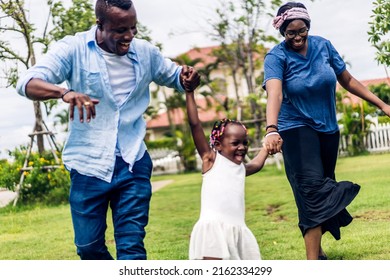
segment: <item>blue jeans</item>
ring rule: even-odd
[[[128,164],[120,157],[116,157],[115,170],[111,183],[92,177],[79,174],[75,169],[71,171],[70,205],[75,236],[75,243],[77,247],[77,253],[81,259],[96,260],[102,260],[113,259],[106,246],[105,241],[105,233],[107,226],[106,222],[108,206],[112,208],[112,216],[117,255],[117,259],[146,259],[146,251],[144,247],[145,227],[148,222],[148,215],[151,196],[151,184],[150,180],[152,169],[152,161],[147,151],[139,161],[134,164],[132,172],[130,172]]]

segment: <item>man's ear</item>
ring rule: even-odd
[[[102,31],[103,27],[101,22],[100,22],[98,18],[96,21],[97,26],[100,31]]]

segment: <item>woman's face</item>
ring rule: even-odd
[[[300,20],[293,20],[286,28],[286,29],[284,33],[285,39],[286,44],[293,50],[298,52],[304,50],[307,46],[308,29],[304,21]]]

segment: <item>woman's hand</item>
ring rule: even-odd
[[[389,117],[390,117],[390,105],[386,104],[382,109],[383,112]]]
[[[272,155],[282,151],[282,149],[283,139],[282,139],[277,131],[272,131],[274,132],[268,132],[265,136],[263,140],[263,147],[267,150],[268,154]]]

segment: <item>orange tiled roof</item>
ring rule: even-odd
[[[378,85],[384,83],[388,84],[390,87],[390,78],[376,78],[378,79],[361,80],[360,82],[366,87],[372,85]],[[357,104],[361,102],[361,98],[348,92],[347,94],[348,98],[344,99],[344,102],[347,103],[352,102],[352,104]],[[340,90],[341,88],[341,87],[337,82],[337,85],[336,90]]]
[[[378,79],[373,79],[360,81],[364,86],[377,85],[384,83],[388,84],[390,87],[390,78],[376,78]]]
[[[218,46],[211,46],[207,47],[196,47],[178,56],[187,55],[190,60],[200,59],[201,61],[196,64],[195,66],[199,67],[203,67],[208,64],[215,63],[217,59],[216,57],[212,55],[212,51],[220,47]]]
[[[202,60],[193,66],[199,67],[203,67],[209,64],[214,63],[215,63],[217,59],[212,53],[214,51],[221,47],[219,46],[211,46],[207,47],[196,47],[178,56],[187,55],[190,60],[201,59],[199,60]],[[257,53],[253,53],[253,57],[256,59],[265,59]]]
[[[372,79],[364,80],[359,81],[366,87],[372,85],[378,85],[384,83],[388,83],[386,84],[390,85],[390,78],[386,78],[387,77],[383,78]],[[336,90],[340,90],[341,88],[340,84],[337,83],[337,85]]]

